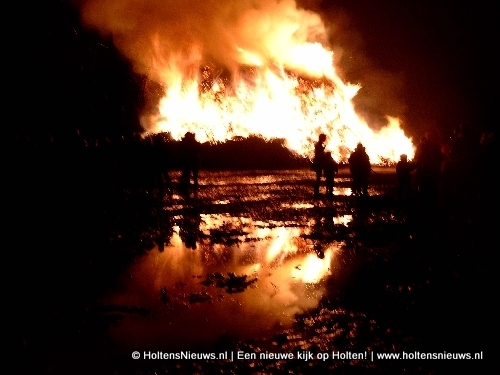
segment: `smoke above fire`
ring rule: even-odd
[[[294,0],[146,0],[86,0],[82,6],[82,19],[85,24],[96,28],[106,36],[111,36],[118,47],[133,63],[138,72],[144,73],[152,78],[167,84],[172,83],[179,68],[188,71],[203,62],[214,61],[236,71],[241,64],[253,65],[257,62],[273,61],[293,69],[311,71],[301,60],[305,57],[297,47],[309,42],[325,43],[327,39],[325,27],[321,19],[317,14],[297,7]],[[323,75],[322,66],[331,66],[331,54],[325,53],[320,58],[326,59],[317,63],[317,75]],[[170,76],[167,68],[174,69],[174,77]]]
[[[333,61],[333,53],[329,46],[327,29],[319,14],[299,7],[294,0],[84,0],[80,4],[82,21],[86,26],[95,28],[105,37],[110,38],[117,47],[132,63],[135,70],[161,86],[163,93],[154,113],[144,113],[141,122],[147,132],[167,131],[177,140],[188,131],[194,132],[200,141],[223,141],[236,136],[260,135],[264,138],[284,138],[287,147],[303,156],[311,156],[313,145],[320,132],[328,135],[327,147],[337,159],[343,160],[359,141],[364,143],[373,162],[396,160],[401,153],[414,154],[411,142],[400,129],[396,119],[388,119],[388,128],[380,132],[374,132],[355,111],[351,101],[360,87],[343,82],[336,73]]]

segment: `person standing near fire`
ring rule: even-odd
[[[365,147],[359,142],[354,152],[350,155],[349,160],[349,165],[352,178],[352,195],[359,196],[368,196],[368,183],[369,177],[371,170],[371,166],[370,162],[369,157],[366,152]]]
[[[443,155],[441,151],[441,147],[437,131],[429,130],[418,145],[415,154],[415,158],[417,169],[417,173],[419,181],[419,193],[420,197],[424,203],[429,203],[431,206],[438,202],[438,195],[441,176],[441,167],[443,160]]]
[[[402,154],[399,161],[396,166],[396,172],[398,180],[398,199],[402,201],[410,200],[411,195],[411,173],[417,166],[413,163],[409,162],[406,154]]]
[[[191,177],[193,180],[193,185],[196,191],[198,187],[199,156],[201,145],[196,139],[194,133],[187,132],[182,139],[180,143],[180,155],[182,166],[182,172],[180,180],[180,189],[186,191],[191,187]]]
[[[324,162],[324,170],[326,186],[326,193],[327,199],[332,200],[333,198],[334,177],[338,170],[338,164],[333,158],[330,152],[326,152]]]
[[[319,135],[318,140],[315,144],[314,152],[314,156],[312,164],[312,168],[316,174],[316,178],[314,186],[314,197],[317,198],[319,197],[319,192],[321,179],[323,172],[325,161],[325,147],[326,135],[322,133]]]

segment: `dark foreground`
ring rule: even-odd
[[[15,335],[4,339],[14,351],[10,357],[19,373],[54,374],[92,374],[233,373],[266,374],[327,372],[346,373],[444,373],[467,366],[479,374],[493,354],[494,324],[491,267],[493,256],[493,222],[486,218],[493,211],[484,203],[463,213],[459,202],[426,204],[414,196],[408,203],[396,200],[396,180],[392,169],[377,169],[371,180],[370,198],[362,199],[350,197],[349,175],[343,170],[336,183],[334,200],[312,200],[313,171],[202,172],[198,197],[175,194],[171,197],[144,192],[106,192],[74,186],[44,188],[42,183],[7,191],[4,215],[6,238],[4,244],[8,319],[5,326],[14,328]],[[484,359],[422,359],[404,360],[378,358],[382,353],[412,356],[445,352],[457,357],[458,353],[480,355]],[[143,359],[145,352],[154,356],[207,353],[227,353],[227,359]],[[260,352],[287,355],[285,359],[260,359]],[[133,350],[139,351],[141,359],[132,359]],[[330,355],[326,360],[318,359],[318,353]],[[245,354],[256,359],[237,359]]]

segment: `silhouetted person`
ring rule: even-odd
[[[195,250],[197,249],[197,243],[200,235],[200,231],[201,215],[197,209],[189,209],[184,212],[179,221],[177,221],[179,228],[179,236],[187,249],[188,248]]]
[[[437,200],[443,156],[441,152],[441,148],[439,143],[436,139],[437,135],[429,132],[428,132],[417,147],[415,157],[419,182],[419,193],[422,199],[426,201],[432,202]]]
[[[318,140],[315,144],[315,147],[313,163],[313,169],[316,174],[316,178],[314,188],[314,197],[319,197],[320,183],[324,167],[325,153],[325,148],[326,134],[320,134]]]
[[[185,190],[189,188],[191,181],[191,177],[193,180],[193,185],[196,190],[198,187],[199,155],[201,144],[195,139],[195,133],[187,132],[181,141],[180,148],[180,154],[182,166],[182,172],[181,176],[180,185],[181,189]]]
[[[127,187],[130,193],[135,194],[141,193],[140,192],[146,183],[148,174],[150,174],[150,167],[149,162],[147,159],[147,151],[151,146],[149,143],[151,139],[143,139],[139,133],[133,133],[126,147],[126,166],[128,174]]]
[[[171,156],[170,148],[163,134],[156,134],[153,139],[153,154],[154,160],[151,161],[154,163],[154,184],[159,190],[160,197],[164,196],[166,190],[170,195],[172,192],[172,187],[171,180],[169,175],[169,171]]]
[[[349,160],[349,165],[352,178],[352,194],[356,196],[364,195],[363,196],[368,195],[368,183],[369,177],[371,170],[371,166],[369,158],[365,150],[365,147],[359,142],[354,152],[350,155]]]
[[[324,168],[323,166],[325,176],[326,188],[326,194],[329,199],[333,198],[334,177],[338,170],[338,165],[331,155],[331,152],[326,152],[324,159]]]
[[[141,147],[139,156],[141,161],[140,177],[141,181],[141,186],[147,194],[153,196],[155,191],[156,185],[156,181],[158,165],[158,158],[155,153],[155,140],[153,136],[149,135],[141,139]]]
[[[399,161],[396,166],[396,171],[398,179],[398,198],[403,200],[410,199],[411,176],[411,172],[416,168],[413,163],[408,162],[406,154],[402,154]]]

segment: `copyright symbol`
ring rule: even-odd
[[[140,353],[138,351],[134,351],[132,354],[132,358],[135,359],[139,359],[140,357]]]

